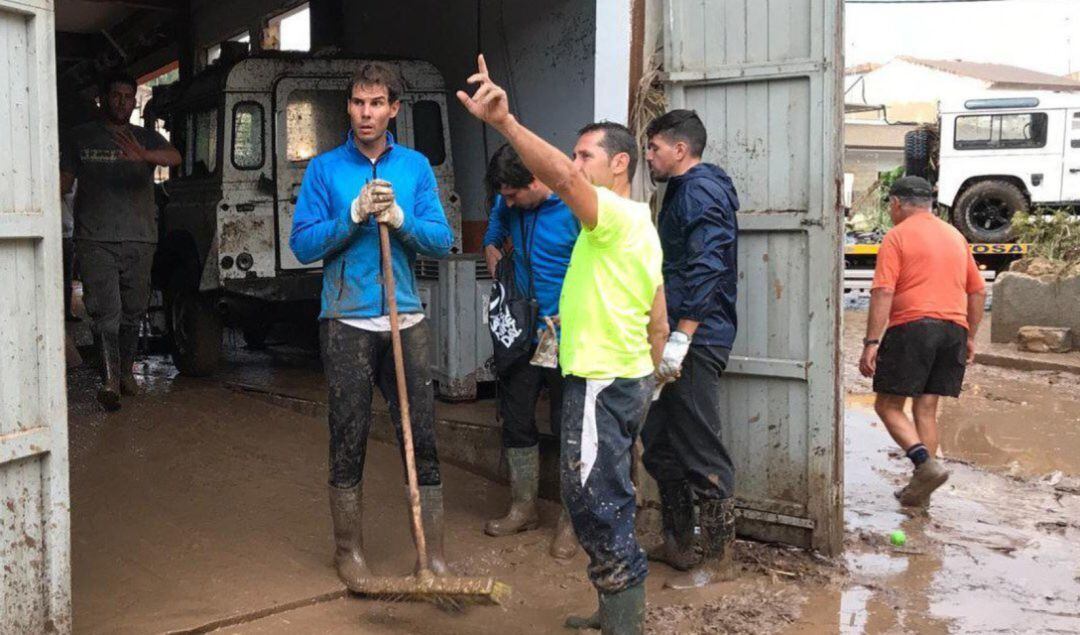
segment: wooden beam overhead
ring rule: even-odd
[[[158,11],[174,12],[179,10],[181,4],[171,0],[85,0],[83,1],[99,4],[104,4],[120,6],[131,8]]]
[[[96,33],[78,33],[58,31],[55,36],[57,58],[63,60],[93,59],[109,46],[105,37]]]

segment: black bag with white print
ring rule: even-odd
[[[529,273],[529,296],[522,295],[517,287],[512,256],[504,255],[497,265],[489,303],[488,322],[493,341],[494,359],[497,374],[504,375],[515,365],[528,357],[536,331],[539,307],[535,298],[530,261],[531,241],[527,240],[523,218],[519,215],[523,239],[526,249],[524,254],[526,269]],[[535,219],[532,227],[535,233]]]

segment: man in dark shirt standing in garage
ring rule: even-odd
[[[147,309],[150,291],[150,272],[158,236],[157,211],[154,195],[154,171],[157,166],[175,166],[181,163],[181,155],[157,132],[129,123],[135,104],[136,82],[130,75],[117,74],[108,77],[101,85],[101,118],[73,128],[61,146],[61,194],[67,194],[78,179],[74,216],[74,241],[83,285],[84,301],[100,351],[104,379],[96,398],[108,410],[120,408],[120,394],[133,395],[139,390],[132,371],[140,323]]]

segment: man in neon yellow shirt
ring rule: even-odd
[[[459,91],[458,96],[469,112],[494,128],[508,140],[532,174],[556,193],[583,225],[574,247],[560,297],[559,312],[561,319],[560,364],[564,374],[560,465],[562,497],[581,545],[590,556],[589,577],[599,593],[599,615],[578,625],[600,627],[604,633],[643,633],[647,560],[635,537],[635,492],[630,478],[631,448],[643,422],[655,384],[653,375],[669,331],[662,285],[662,249],[647,205],[628,199],[638,151],[633,135],[623,126],[611,123],[592,124],[581,130],[572,160],[520,124],[510,113],[505,91],[490,80],[484,60],[480,55],[478,72],[468,79],[479,87],[472,97]]]

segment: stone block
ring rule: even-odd
[[[1035,326],[1024,326],[1018,330],[1018,346],[1020,350],[1038,353],[1065,353],[1071,350],[1073,341],[1071,328]]]
[[[1018,272],[1011,271],[1000,274],[994,282],[991,315],[991,341],[995,343],[1007,343],[1015,341],[1020,327],[1031,325],[1068,328],[1075,333],[1080,333],[1080,275],[1036,277]]]

